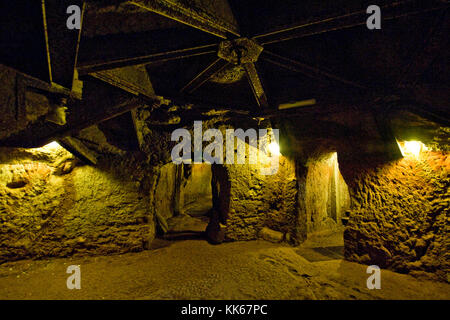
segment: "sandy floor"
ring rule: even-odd
[[[366,266],[348,262],[339,259],[326,261],[310,262],[301,256],[296,248],[259,241],[228,243],[217,246],[213,246],[202,240],[189,240],[173,242],[158,240],[159,249],[122,255],[58,259],[35,261],[28,260],[0,265],[0,299],[450,299],[450,284],[419,280],[409,276],[381,270],[381,290],[369,290],[366,286]],[[67,275],[66,268],[70,265],[81,265],[81,290],[69,290],[66,286]],[[309,241],[305,246],[314,247]]]

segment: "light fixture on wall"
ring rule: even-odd
[[[404,157],[411,156],[412,156],[417,159],[418,159],[422,151],[426,151],[429,149],[420,141],[404,141],[399,143],[400,147],[401,150]]]
[[[52,150],[56,150],[62,148],[59,144],[58,142],[54,141],[52,142],[51,142],[40,148],[42,148],[50,151]]]
[[[267,135],[264,142],[268,144],[265,147],[265,153],[269,156],[277,156],[275,157],[281,156],[279,141],[279,130],[275,130],[271,127],[267,127]]]
[[[280,147],[278,143],[276,141],[272,141],[268,146],[267,149],[272,155],[279,156],[281,155],[280,151]]]
[[[36,148],[32,148],[29,150],[33,150],[36,152],[42,152],[48,154],[54,155],[58,155],[64,153],[69,153],[69,151],[67,150],[56,141],[53,141],[41,147]]]

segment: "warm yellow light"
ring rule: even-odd
[[[277,142],[273,141],[268,146],[268,151],[273,155],[279,156],[281,155],[280,151],[280,147]]]
[[[421,151],[426,149],[422,142],[418,141],[405,141],[403,147],[403,153],[406,154],[410,154],[417,158],[419,157]]]
[[[62,148],[56,141],[54,141],[40,148],[47,151],[55,151]]]
[[[57,154],[66,150],[58,143],[59,142],[53,141],[41,147],[37,148],[33,148],[30,150],[34,150],[37,152],[42,152],[46,153]]]

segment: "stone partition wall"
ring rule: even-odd
[[[310,158],[307,163],[307,167],[306,186],[305,205],[307,224],[307,232],[310,233],[325,231],[335,231],[342,226],[342,219],[345,215],[345,213],[350,207],[350,197],[348,188],[339,170],[336,151],[331,153],[326,153]]]
[[[212,176],[211,165],[206,163],[201,164],[183,165],[182,182],[179,188],[179,210],[180,214],[187,214],[191,216],[203,216],[209,213],[212,208],[212,190],[211,186]]]
[[[156,169],[156,173],[152,184],[153,188],[149,193],[150,195],[150,209],[155,215],[158,221],[163,224],[175,214],[176,204],[175,204],[177,188],[176,186],[177,180],[177,166],[171,163],[162,166]]]
[[[75,254],[99,254],[120,253],[145,249],[154,237],[155,231],[154,219],[149,208],[148,192],[142,186],[142,182],[136,176],[137,167],[130,171],[119,162],[110,160],[108,165],[100,163],[95,167],[81,164],[69,153],[60,147],[55,147],[50,150],[45,148],[33,149],[0,149],[0,262],[28,258],[35,258],[53,256],[67,256]]]
[[[426,275],[449,282],[450,258],[450,217],[449,212],[450,190],[450,159],[447,152],[423,152],[418,159],[409,156],[397,161],[377,166],[368,159],[357,162],[341,162],[341,170],[349,186],[352,200],[352,207],[349,223],[344,233],[346,259],[366,264],[373,264],[399,272]]]
[[[213,198],[214,206],[226,240],[251,240],[259,237],[268,240],[276,242],[285,241],[293,245],[298,245],[304,241],[309,233],[325,231],[338,231],[342,226],[342,218],[350,206],[350,197],[347,185],[339,171],[336,153],[327,152],[310,158],[306,161],[294,160],[281,155],[278,172],[273,175],[261,175],[258,165],[241,164],[243,165],[213,165]]]
[[[188,165],[184,164],[177,165],[172,163],[168,163],[155,169],[155,180],[152,184],[154,189],[150,191],[150,203],[153,210],[162,218],[167,220],[177,215],[204,216],[208,214],[212,207],[212,197],[211,182],[212,178],[211,169],[211,165],[206,163]]]
[[[213,165],[213,202],[215,213],[219,215],[219,220],[222,224],[222,228],[226,240],[250,240],[259,238],[261,231],[266,232],[262,237],[278,237],[279,241],[286,240],[293,243],[303,240],[304,236],[298,229],[297,184],[294,161],[281,156],[278,171],[275,175],[260,175],[260,166],[245,164],[223,165]]]

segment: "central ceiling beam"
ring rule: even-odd
[[[110,35],[91,38],[83,38],[80,48],[79,60],[77,66],[78,71],[80,75],[117,68],[185,58],[200,55],[215,54],[217,51],[217,44],[211,42],[210,36],[202,33],[194,33],[190,30],[174,29],[165,30],[123,35]],[[177,41],[173,41],[176,37]]]
[[[264,45],[310,36],[327,32],[365,25],[369,16],[366,12],[366,7],[359,10],[318,20],[304,21],[295,25],[278,29],[273,31],[257,35],[253,37],[262,45]],[[382,20],[385,21],[436,10],[440,10],[449,7],[448,1],[434,0],[408,0],[406,1],[395,1],[387,5],[381,6]]]
[[[150,11],[209,33],[224,39],[226,39],[228,34],[232,34],[238,37],[240,36],[237,23],[232,14],[229,6],[226,0],[216,0],[207,2],[198,0],[189,1],[189,7],[185,1],[177,0],[134,0],[128,2]]]

